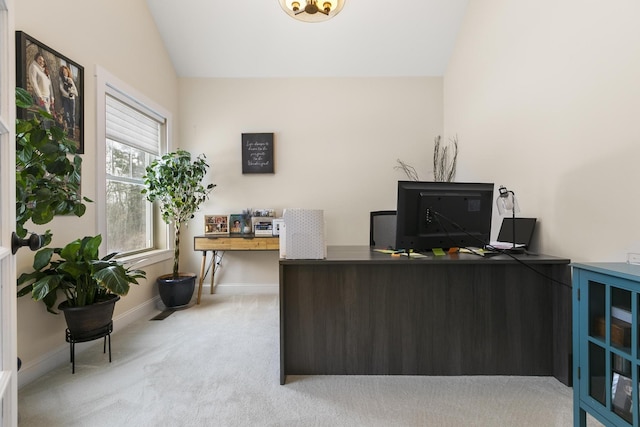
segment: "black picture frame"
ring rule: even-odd
[[[274,173],[274,133],[242,133],[242,174],[270,173]]]
[[[614,372],[612,380],[612,396],[611,400],[613,411],[632,424],[632,391],[633,387],[631,378],[627,377],[616,372]]]
[[[16,31],[16,84],[30,93],[34,100],[33,107],[26,109],[18,109],[17,114],[18,118],[27,119],[37,108],[43,108],[51,113],[57,124],[67,132],[67,138],[75,142],[77,146],[77,153],[84,154],[84,67],[25,33],[21,31]],[[49,83],[49,97],[40,97],[43,93],[41,89],[45,87]],[[42,57],[43,64],[38,63],[36,56]],[[67,68],[68,73],[62,69]]]

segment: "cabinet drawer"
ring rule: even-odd
[[[275,237],[256,237],[252,238],[230,237],[195,237],[194,242],[194,248],[196,251],[211,250],[229,251],[238,250],[242,251],[251,250],[279,250],[279,238]]]

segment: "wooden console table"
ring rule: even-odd
[[[232,235],[226,236],[206,235],[194,236],[194,251],[202,251],[202,257],[197,298],[197,304],[201,303],[200,302],[203,284],[206,275],[205,272],[207,254],[210,250],[213,256],[209,268],[211,271],[211,286],[210,293],[214,294],[215,263],[218,252],[231,251],[270,251],[279,250],[279,237],[275,236],[256,236],[252,235]]]
[[[469,254],[453,254],[423,258],[394,257],[373,251],[363,246],[329,246],[326,260],[280,260],[280,378],[283,385],[289,375],[552,375],[569,386],[571,378],[571,291],[569,260],[545,255],[517,255],[515,260],[505,255],[484,258]]]

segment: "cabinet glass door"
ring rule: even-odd
[[[588,360],[588,384],[587,395],[598,401],[601,405],[606,406],[607,386],[608,379],[606,357],[607,326],[606,321],[606,286],[600,282],[590,281],[588,283],[587,295],[588,305],[586,324],[588,325],[589,335],[587,352]]]
[[[585,394],[629,424],[634,425],[634,413],[638,413],[637,401],[633,396],[639,392],[637,384],[639,376],[637,358],[639,345],[638,328],[633,326],[632,313],[638,309],[638,293],[622,287],[614,286],[604,280],[588,280],[586,289],[588,305],[585,322],[588,328],[587,346],[585,350],[587,354],[588,387]]]

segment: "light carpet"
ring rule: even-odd
[[[112,334],[112,364],[102,352],[102,340],[84,344],[87,350],[76,356],[76,373],[72,376],[69,364],[59,368],[19,390],[19,425],[23,427],[40,426],[350,426],[563,426],[572,426],[572,390],[552,377],[510,377],[480,376],[452,377],[385,376],[290,376],[286,385],[279,385],[279,320],[278,297],[274,295],[215,295],[203,295],[202,304],[175,312],[162,321],[140,320]],[[600,425],[589,418],[589,425]]]

